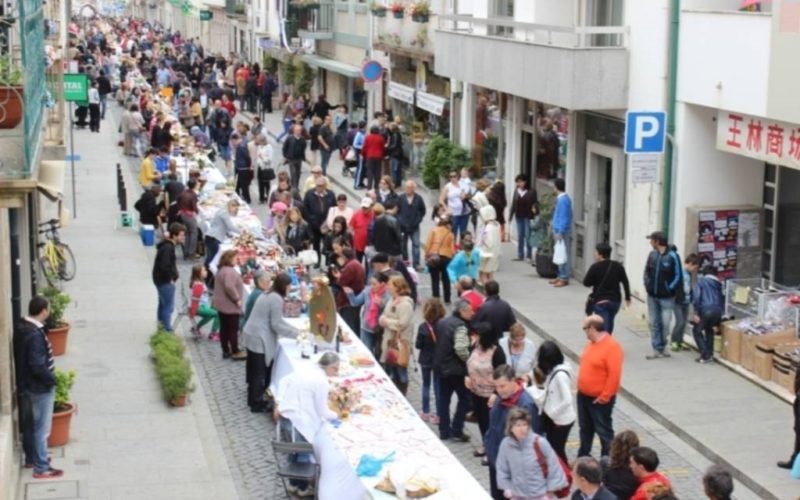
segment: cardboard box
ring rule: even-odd
[[[773,365],[773,353],[779,348],[786,348],[793,349],[800,346],[800,342],[794,340],[786,342],[779,336],[776,338],[770,335],[767,335],[756,343],[754,354],[754,365],[753,372],[763,380],[771,380]]]
[[[721,357],[733,363],[740,364],[741,362],[741,344],[743,332],[735,328],[736,321],[728,321],[721,324],[722,340]]]
[[[796,339],[796,335],[794,329],[788,329],[763,335],[743,335],[741,342],[741,366],[750,371],[755,371],[756,353],[756,346],[759,342],[763,342],[763,345],[775,345],[784,342],[792,341]]]
[[[795,367],[791,357],[787,354],[793,352],[797,349],[797,344],[776,345],[773,355],[773,370],[771,375],[772,381],[783,387],[791,393],[794,393]]]

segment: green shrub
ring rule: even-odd
[[[441,180],[446,177],[449,172],[454,170],[458,170],[464,167],[471,167],[472,160],[469,151],[463,147],[454,143],[448,139],[440,135],[434,135],[427,144],[422,174],[422,179],[425,186],[431,189],[439,189]]]
[[[55,375],[56,383],[55,387],[54,410],[57,412],[63,410],[67,404],[71,402],[71,392],[76,376],[76,372],[73,370],[66,371],[55,369]]]
[[[165,398],[169,403],[195,389],[191,381],[192,373],[190,362],[184,355],[185,351],[185,345],[176,335],[160,329],[150,337],[150,345],[157,375],[161,384]]]
[[[69,295],[54,287],[46,287],[40,290],[41,294],[48,299],[50,307],[50,314],[47,321],[48,325],[50,328],[63,326],[67,323],[64,320],[64,313],[71,301],[71,297]]]

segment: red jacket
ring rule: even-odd
[[[337,310],[350,305],[347,295],[342,289],[346,287],[351,288],[355,294],[361,293],[365,286],[366,277],[364,267],[355,259],[351,259],[341,268],[339,276],[337,280],[337,285],[341,288],[337,291],[336,300],[336,304]]]
[[[649,497],[646,490],[647,485],[655,483],[661,484],[671,489],[670,481],[662,474],[656,471],[645,476],[641,480],[639,486],[631,499],[632,500],[647,500]]]
[[[383,135],[371,133],[366,136],[362,149],[362,154],[366,160],[371,160],[379,159],[381,160],[386,156],[385,151],[385,141]]]
[[[368,242],[368,228],[374,216],[373,212],[371,211],[366,214],[362,210],[358,210],[353,215],[349,224],[353,234],[353,247],[355,251],[364,252]]]
[[[221,105],[223,108],[227,110],[229,114],[231,119],[236,115],[236,108],[233,102],[232,101],[228,101],[226,102],[222,102]]]

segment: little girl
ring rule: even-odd
[[[543,246],[546,237],[547,227],[546,223],[541,216],[538,203],[534,203],[532,209],[532,217],[529,223],[530,230],[528,238],[528,244],[532,249],[532,255],[531,262],[532,266],[536,267],[536,257],[538,249]]]
[[[420,416],[423,420],[435,425],[439,424],[438,409],[438,402],[440,394],[438,375],[434,369],[434,355],[438,337],[435,331],[435,327],[438,320],[444,317],[446,312],[444,306],[439,298],[431,297],[424,303],[422,311],[424,322],[419,325],[415,345],[420,352],[418,360],[422,373],[422,409]],[[432,384],[435,399],[434,406],[434,412],[430,412],[430,392]]]
[[[378,321],[385,305],[390,299],[387,287],[389,279],[388,273],[372,273],[369,280],[369,286],[365,287],[358,295],[354,294],[353,290],[348,287],[343,289],[347,296],[351,306],[355,307],[361,305],[360,328],[360,338],[369,351],[374,354],[376,345],[375,331],[378,326]]]
[[[201,328],[209,322],[213,322],[209,338],[211,340],[219,340],[219,334],[220,322],[218,313],[210,304],[210,300],[205,281],[207,277],[207,271],[203,264],[201,263],[193,266],[191,274],[191,300],[190,315],[192,318],[199,317],[201,318],[197,325],[197,330],[196,334],[199,338]]]

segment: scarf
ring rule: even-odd
[[[518,389],[513,395],[506,399],[501,399],[500,404],[505,408],[511,408],[516,406],[524,390],[524,387],[518,383]]]
[[[380,307],[379,303],[385,292],[385,285],[382,285],[376,288],[371,288],[369,293],[370,303],[366,313],[367,327],[374,329],[377,325],[380,312]]]

